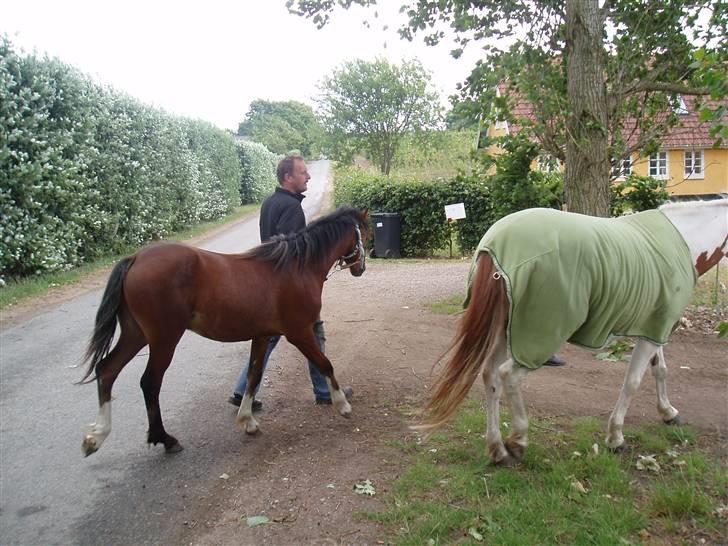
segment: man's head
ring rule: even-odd
[[[304,159],[300,156],[286,156],[278,163],[277,170],[277,178],[280,186],[293,193],[304,193],[307,189],[307,183],[310,178]]]

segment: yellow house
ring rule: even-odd
[[[700,121],[697,109],[692,100],[685,101],[681,99],[678,114],[681,122],[678,126],[668,130],[662,137],[659,151],[646,157],[634,152],[630,158],[614,166],[613,177],[617,180],[623,179],[625,175],[632,173],[643,176],[649,176],[666,181],[666,189],[674,198],[698,196],[716,196],[720,194],[728,194],[728,142],[724,142],[720,147],[713,147],[714,139],[709,136],[710,125]],[[518,120],[534,119],[533,108],[526,101],[519,101],[513,111],[514,122],[500,121],[490,125],[484,132],[489,138],[500,137],[510,134],[517,134],[522,127]],[[540,158],[532,167],[544,170],[554,170],[563,168],[556,159]],[[628,143],[634,142],[637,136],[630,126],[623,131]],[[497,147],[491,145],[487,151],[494,154],[501,153]]]

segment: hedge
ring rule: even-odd
[[[17,55],[8,39],[0,35],[0,277],[19,277],[72,267],[94,257],[145,243],[196,223],[220,217],[241,203],[241,195],[249,202],[258,199],[275,172],[257,159],[245,163],[244,158],[268,156],[261,149],[251,154],[244,151],[252,145],[236,145],[232,134],[203,121],[180,118],[146,105],[123,93],[97,84],[76,69],[53,58]],[[254,163],[253,172],[244,170]]]

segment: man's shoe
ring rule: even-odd
[[[554,354],[542,365],[547,366],[554,366],[552,367],[564,366],[567,362],[557,354]]]
[[[354,392],[352,387],[348,386],[342,389],[343,392],[347,401],[351,400]],[[317,397],[315,401],[316,405],[331,405],[333,401],[329,398],[321,398]]]
[[[228,402],[233,405],[239,407],[242,401],[242,396],[236,393],[229,397]],[[254,399],[252,403],[252,411],[255,412],[262,410],[262,402],[258,400]]]

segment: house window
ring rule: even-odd
[[[632,173],[632,162],[631,157],[627,157],[620,160],[612,160],[612,178],[622,179],[628,176]]]
[[[649,176],[660,179],[666,179],[668,176],[668,152],[659,152],[649,156],[649,167],[648,172]]]
[[[684,168],[685,178],[704,178],[704,159],[703,150],[688,150],[684,152]]]

